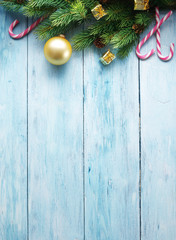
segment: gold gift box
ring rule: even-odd
[[[104,65],[107,65],[111,63],[116,57],[109,49],[108,51],[104,53],[102,57],[101,56],[100,60]]]
[[[149,0],[134,0],[134,5],[135,3],[134,8],[134,10],[148,10],[149,8]]]
[[[101,4],[99,4],[96,6],[91,10],[93,15],[97,21],[98,20],[100,19],[104,16],[107,15],[107,14]]]

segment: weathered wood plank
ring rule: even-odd
[[[139,239],[139,209],[138,192],[139,162],[138,139],[138,113],[138,60],[133,52],[127,60],[121,61],[116,61],[107,67],[104,67],[98,60],[101,53],[94,48],[86,52],[85,57],[85,72],[84,76],[85,88],[85,111],[84,115],[85,123],[85,193],[86,201],[85,208],[86,212],[85,217],[85,231],[87,240],[93,239],[100,240],[124,240],[131,239],[135,240]]]
[[[0,8],[0,240],[22,240],[27,239],[27,106],[26,102],[27,98],[27,76],[26,72],[27,68],[27,38],[19,41],[15,41],[10,38],[8,32],[8,28],[15,17],[7,13]],[[25,28],[27,24],[25,19],[20,19],[21,23],[16,31],[21,31]]]
[[[142,210],[142,240],[150,240],[148,239],[163,240],[167,239],[171,240],[175,240],[176,236],[176,173],[176,129],[175,124],[176,114],[175,110],[176,94],[176,83],[175,79],[176,71],[175,64],[176,58],[167,63],[161,62],[155,55],[151,59],[140,63],[141,67],[141,74],[140,78],[141,84],[141,102],[142,152]],[[176,16],[174,15],[161,27],[162,51],[166,56],[169,52],[169,46],[171,42],[175,42],[176,37],[175,28]],[[156,45],[156,41],[154,37],[142,51],[146,52]]]
[[[29,66],[28,70],[29,76],[29,110],[28,114],[29,118],[29,239],[32,240],[40,239],[44,240],[69,239],[83,239],[83,159],[82,155],[83,147],[83,77],[82,53],[73,53],[72,59],[65,66],[54,66],[50,64],[45,60],[43,52],[43,44],[38,41],[30,34],[29,41]]]

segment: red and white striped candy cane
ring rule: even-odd
[[[141,47],[145,44],[145,43],[156,31],[172,14],[173,12],[171,11],[165,15],[159,22],[159,23],[155,25],[155,26],[141,41],[138,45],[136,49],[136,53],[139,58],[143,60],[147,59],[154,54],[155,50],[153,48],[148,54],[142,55],[140,52]]]
[[[160,33],[160,29],[159,27],[156,33],[157,43],[157,53],[159,58],[164,61],[167,61],[171,60],[174,54],[174,43],[171,43],[170,48],[170,52],[169,56],[166,56],[166,57],[162,55],[161,50],[161,46],[160,35],[161,37]],[[160,20],[159,8],[157,7],[155,8],[156,18],[156,24],[158,24]]]
[[[20,22],[17,20],[16,20],[10,25],[9,30],[9,34],[12,38],[17,39],[18,39],[22,38],[26,35],[32,30],[41,22],[47,17],[45,16],[44,16],[40,18],[36,21],[24,31],[22,33],[18,34],[14,34],[13,31],[14,27]]]

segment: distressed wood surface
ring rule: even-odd
[[[27,104],[26,100],[27,92],[27,39],[24,39],[19,42],[10,39],[7,32],[9,24],[13,21],[14,17],[4,12],[0,8],[0,239],[5,240],[19,240],[26,239],[27,235]],[[18,28],[19,32],[27,26],[27,20],[19,18],[22,22]]]
[[[66,65],[57,67],[48,63],[44,57],[43,50],[43,44],[36,40],[34,36],[30,34],[28,44],[28,52],[29,56],[28,67],[28,123],[29,145],[28,149],[29,153],[28,157],[29,167],[29,239],[40,239],[44,240],[55,239],[83,239],[83,170],[83,82],[82,53],[73,53],[72,59]]]
[[[152,239],[159,240],[163,240],[167,239],[171,240],[175,240],[176,236],[176,154],[176,127],[175,125],[176,113],[175,109],[176,105],[176,67],[176,57],[171,61],[167,63],[161,61],[154,55],[152,58],[144,62],[140,62],[141,74],[140,72],[141,92],[141,146],[142,180],[141,184],[142,188],[142,206],[141,210],[142,232],[142,239],[147,240]],[[162,50],[163,54],[168,55],[170,43],[172,42],[176,43],[176,35],[175,31],[176,13],[161,27]],[[152,46],[155,47],[156,43],[155,38],[152,38],[148,43],[146,47],[143,48],[142,52],[148,52]]]
[[[175,197],[176,181],[175,171],[176,167],[175,159],[176,153],[175,102],[175,59],[169,63],[163,63],[155,56],[144,62],[139,62],[134,52],[124,61],[115,61],[107,67],[103,67],[98,60],[104,50],[100,51],[93,48],[81,53],[74,53],[71,59],[66,65],[58,67],[50,65],[45,59],[43,53],[43,43],[39,42],[32,34],[19,41],[11,40],[8,34],[8,27],[16,17],[0,9],[0,169],[0,240],[129,240],[175,240],[176,232],[176,201]],[[162,47],[167,55],[170,42],[175,40],[174,25],[176,15],[162,26]],[[14,32],[22,31],[27,25],[27,20],[21,19],[20,25],[16,28]],[[142,51],[147,51],[156,45],[154,37]]]
[[[87,240],[94,239],[101,240],[132,239],[139,240],[139,212],[138,189],[139,174],[138,147],[138,80],[138,60],[133,52],[127,60],[120,62],[114,62],[106,68],[98,61],[100,53],[93,49],[86,51],[84,63],[85,68],[84,72],[85,94],[84,108],[85,132],[84,136],[85,142],[85,195],[86,199],[85,204],[85,234]]]

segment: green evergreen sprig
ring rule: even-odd
[[[82,50],[87,47],[88,47],[97,39],[101,39],[103,44],[110,44],[120,58],[126,57],[137,42],[139,38],[140,33],[148,27],[154,18],[154,7],[158,6],[163,9],[169,9],[171,8],[176,9],[176,0],[150,0],[150,11],[134,11],[134,0],[109,0],[103,7],[107,13],[107,15],[97,21],[93,16],[91,10],[100,2],[97,0],[29,0],[31,1],[23,0],[0,0],[0,4],[9,11],[18,12],[29,17],[40,17],[44,15],[49,16],[36,28],[35,33],[38,38],[42,40],[46,40],[52,37],[60,34],[64,34],[81,24],[84,26],[84,30],[74,35],[72,39],[73,47],[76,50]]]

